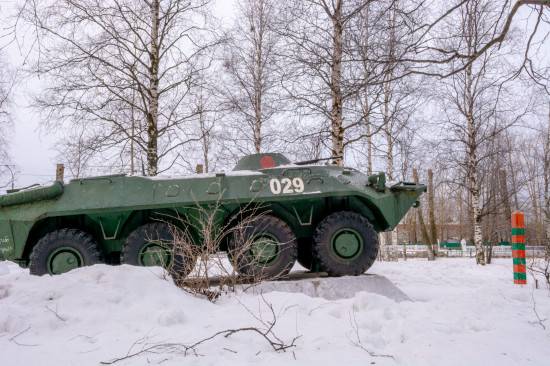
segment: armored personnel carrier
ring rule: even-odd
[[[261,275],[267,278],[287,274],[297,259],[304,267],[325,272],[333,276],[358,275],[366,271],[375,260],[378,250],[377,232],[392,230],[426,189],[425,185],[405,182],[386,183],[384,173],[367,176],[352,168],[318,165],[313,162],[292,163],[281,154],[256,154],[243,157],[232,171],[179,177],[149,177],[113,175],[73,179],[67,184],[57,180],[51,186],[37,186],[11,191],[0,197],[0,260],[12,260],[36,275],[60,274],[79,267],[101,263],[142,265],[164,265],[175,276],[185,277],[194,266],[196,258],[189,253],[173,251],[177,231],[187,233],[193,245],[201,246],[203,241],[198,230],[202,213],[214,213],[213,230],[227,230],[229,234],[222,240],[219,250],[226,250],[240,275]],[[247,220],[239,235],[229,229]]]

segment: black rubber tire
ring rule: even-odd
[[[79,263],[79,267],[88,266],[95,264],[104,263],[102,253],[96,240],[90,235],[80,230],[65,228],[50,232],[39,240],[33,249],[30,256],[29,268],[31,274],[41,276],[47,274],[54,275],[49,271],[50,265],[47,260],[53,252],[64,247],[71,248],[79,253],[82,259],[82,263]]]
[[[161,241],[171,253],[171,263],[167,263],[164,267],[172,276],[174,280],[184,279],[194,269],[196,258],[180,251],[173,250],[174,246],[174,238],[173,231],[178,229],[164,222],[154,222],[145,224],[135,229],[127,238],[121,250],[121,264],[128,264],[137,266],[141,265],[139,258],[140,253],[143,247],[153,241]]]
[[[370,268],[376,259],[378,252],[379,246],[377,234],[372,225],[367,219],[356,213],[343,211],[334,213],[324,218],[318,225],[315,230],[313,237],[314,244],[312,248],[313,259],[317,261],[320,271],[326,272],[331,276],[360,275]],[[346,260],[335,253],[332,249],[332,238],[338,231],[347,228],[352,230],[360,235],[363,243],[361,250],[353,260]]]
[[[243,231],[240,240],[235,240],[235,233],[231,238],[229,245],[229,257],[234,267],[241,276],[252,279],[270,279],[287,275],[296,261],[298,253],[298,247],[296,238],[291,228],[282,220],[276,217],[269,215],[264,215],[257,219],[251,221]],[[267,234],[278,241],[277,249],[277,255],[273,262],[268,264],[263,264],[254,259],[250,239],[258,235]],[[247,249],[242,247],[248,245]]]

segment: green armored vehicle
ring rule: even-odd
[[[243,157],[232,171],[183,177],[147,177],[114,175],[75,179],[66,184],[57,180],[50,186],[41,186],[9,191],[0,197],[0,260],[11,260],[23,267],[29,267],[32,274],[60,274],[75,268],[101,263],[144,265],[164,265],[174,276],[185,277],[194,267],[196,259],[191,251],[173,251],[178,235],[184,232],[194,246],[203,246],[204,234],[200,229],[203,217],[211,214],[212,231],[227,231],[218,249],[226,251],[240,275],[260,275],[267,278],[286,274],[297,260],[306,268],[326,272],[331,276],[359,275],[372,266],[378,251],[377,232],[392,230],[426,189],[425,185],[403,182],[386,184],[384,173],[367,176],[351,168],[335,166],[320,166],[307,162],[293,164],[281,154],[256,154]],[[241,230],[231,230],[239,225]]]

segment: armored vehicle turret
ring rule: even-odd
[[[113,175],[74,179],[66,184],[58,180],[48,186],[36,186],[12,191],[0,197],[0,259],[13,261],[37,275],[63,273],[79,267],[99,263],[144,265],[165,265],[174,275],[185,277],[197,261],[192,255],[172,250],[177,232],[186,233],[194,245],[201,246],[203,241],[197,229],[201,218],[196,212],[214,213],[213,229],[228,232],[218,249],[227,251],[239,274],[271,277],[287,274],[297,259],[304,267],[325,272],[333,276],[358,275],[366,271],[375,260],[378,250],[377,233],[394,229],[425,189],[425,185],[405,182],[386,183],[384,172],[368,176],[352,168],[318,165],[311,162],[293,164],[281,154],[256,154],[243,157],[232,171],[177,177],[149,177]],[[247,221],[238,234],[230,229],[243,221]]]

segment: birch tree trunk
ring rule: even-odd
[[[478,177],[477,166],[478,164],[475,152],[475,149],[472,144],[469,152],[470,166],[470,174],[469,178],[472,203],[473,218],[474,236],[474,244],[476,252],[476,260],[477,264],[485,265],[485,261],[482,244],[482,226],[481,228],[482,219],[480,205],[480,197]],[[473,118],[469,118],[468,125],[469,133],[473,133],[474,126],[473,123]]]
[[[266,4],[261,0],[257,5],[257,32],[255,29],[253,38],[254,46],[255,60],[253,73],[254,103],[255,128],[254,131],[254,143],[255,151],[258,155],[261,151],[263,115],[262,102],[264,89],[262,83],[264,79],[263,71],[265,67],[265,62],[263,54],[264,48],[264,42],[263,38],[266,31],[265,8]]]
[[[333,13],[326,12],[331,18],[333,25],[333,48],[331,72],[331,86],[332,116],[331,120],[332,128],[332,156],[343,156],[344,150],[344,140],[343,117],[342,109],[343,107],[342,88],[341,84],[342,78],[341,74],[342,70],[343,42],[343,33],[342,12],[343,0],[338,0]],[[333,165],[343,166],[343,158],[338,158],[333,161]]]
[[[398,235],[397,226],[391,233],[391,238],[392,252],[392,256],[391,260],[393,261],[397,261],[398,259],[398,246],[397,248]]]
[[[148,175],[153,176],[157,175],[158,171],[158,118],[159,96],[159,20],[159,0],[154,0],[150,3],[152,27],[151,28],[151,40],[149,52],[149,58],[150,62],[149,71],[150,92],[149,101],[149,110],[147,114],[147,132],[148,136],[147,145],[147,149]]]
[[[472,203],[474,232],[474,244],[476,252],[476,262],[481,265],[485,265],[485,261],[482,243],[482,229],[481,224],[482,220],[479,184],[478,177],[478,168],[479,162],[476,154],[478,145],[476,123],[475,125],[474,114],[475,103],[474,96],[474,87],[472,77],[472,67],[471,65],[465,69],[466,76],[465,85],[466,107],[465,113],[467,120],[467,143],[466,148],[468,153],[469,187],[472,199]],[[473,21],[468,18],[468,30],[472,36],[473,28]],[[472,48],[473,39],[469,36],[468,41],[468,48]]]
[[[411,241],[412,244],[416,244],[418,243],[416,225],[417,225],[416,218],[416,217],[413,210],[413,214],[411,216],[412,227],[411,230],[412,230]]]
[[[435,260],[435,257],[428,233],[425,226],[424,221],[422,210],[422,206],[416,207],[416,209],[422,237],[422,239],[426,247],[427,256],[429,261]],[[420,182],[419,181],[417,169],[413,169],[413,178],[416,183]]]
[[[514,194],[513,196],[514,200],[514,205],[515,209],[519,209],[518,197],[517,193],[518,191],[516,183],[516,174],[514,166],[515,166],[512,155],[513,148],[512,150],[513,141],[511,141],[508,131],[505,131],[506,142],[507,146],[506,148],[508,152],[508,163],[510,171],[510,177],[512,185],[512,189]]]
[[[548,123],[548,127],[545,140],[544,153],[544,189],[545,211],[546,234],[545,257],[545,261],[548,262],[550,261],[550,108],[549,106]]]
[[[432,246],[436,246],[434,250],[434,256],[438,256],[437,232],[435,218],[434,190],[433,176],[433,172],[430,168],[428,171],[428,188],[429,210],[430,234],[430,238]]]
[[[371,175],[372,173],[372,140],[371,127],[370,116],[367,114],[365,117],[366,130],[367,134],[367,175]],[[368,108],[368,97],[366,93],[365,94],[365,103],[367,110]]]
[[[387,244],[387,233],[385,232],[381,232],[383,233],[379,233],[378,238],[379,236],[380,252],[380,256],[382,261],[389,261],[390,259]]]
[[[503,217],[501,218],[504,224],[504,232],[503,239],[507,239],[505,241],[511,242],[510,238],[511,234],[511,213],[510,198],[506,178],[507,180],[506,170],[500,170],[499,173],[500,190],[500,194],[502,198],[503,208]]]

